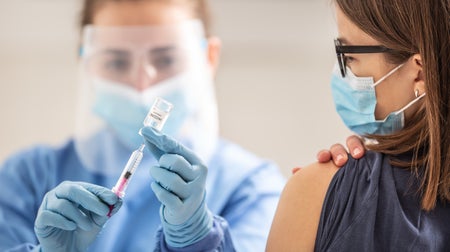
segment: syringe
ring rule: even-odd
[[[123,198],[125,194],[125,191],[129,183],[132,176],[141,162],[143,157],[143,151],[145,147],[145,144],[141,144],[137,150],[133,151],[116,184],[112,189],[112,190],[118,197]],[[145,119],[143,123],[146,126],[150,126],[154,128],[159,131],[162,130],[163,127],[173,107],[173,105],[163,99],[158,97],[155,101]]]
[[[141,144],[139,148],[137,150],[133,151],[126,165],[121,174],[119,179],[116,184],[112,189],[112,190],[118,197],[123,198],[125,194],[125,191],[127,187],[132,176],[142,160],[143,156],[143,151],[145,147],[145,144]]]

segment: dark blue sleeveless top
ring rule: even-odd
[[[378,153],[368,152],[363,159],[357,160],[350,158],[347,164],[336,173],[330,184],[323,206],[314,251],[450,251],[450,203],[438,202],[436,208],[430,212],[422,211],[420,205],[420,197],[417,192],[421,182],[412,173],[405,169],[394,167],[389,164],[389,157]]]

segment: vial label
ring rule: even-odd
[[[173,106],[172,104],[166,101],[161,98],[157,98],[150,111],[144,121],[144,125],[146,126],[150,126],[156,129],[156,130],[161,131],[168,117],[171,110],[172,110]]]

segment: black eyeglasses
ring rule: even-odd
[[[342,77],[346,77],[346,59],[344,53],[353,53],[357,54],[370,53],[381,53],[385,52],[392,51],[392,49],[382,46],[366,46],[358,45],[346,46],[342,45],[340,40],[338,39],[334,39],[335,44],[335,48],[340,69]]]

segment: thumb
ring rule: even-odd
[[[190,164],[194,165],[198,165],[205,166],[199,157],[190,150],[171,137],[156,130],[151,127],[143,127],[140,131],[141,135],[144,137],[146,145],[149,149],[152,154],[159,160],[163,154],[176,154],[184,157]]]

